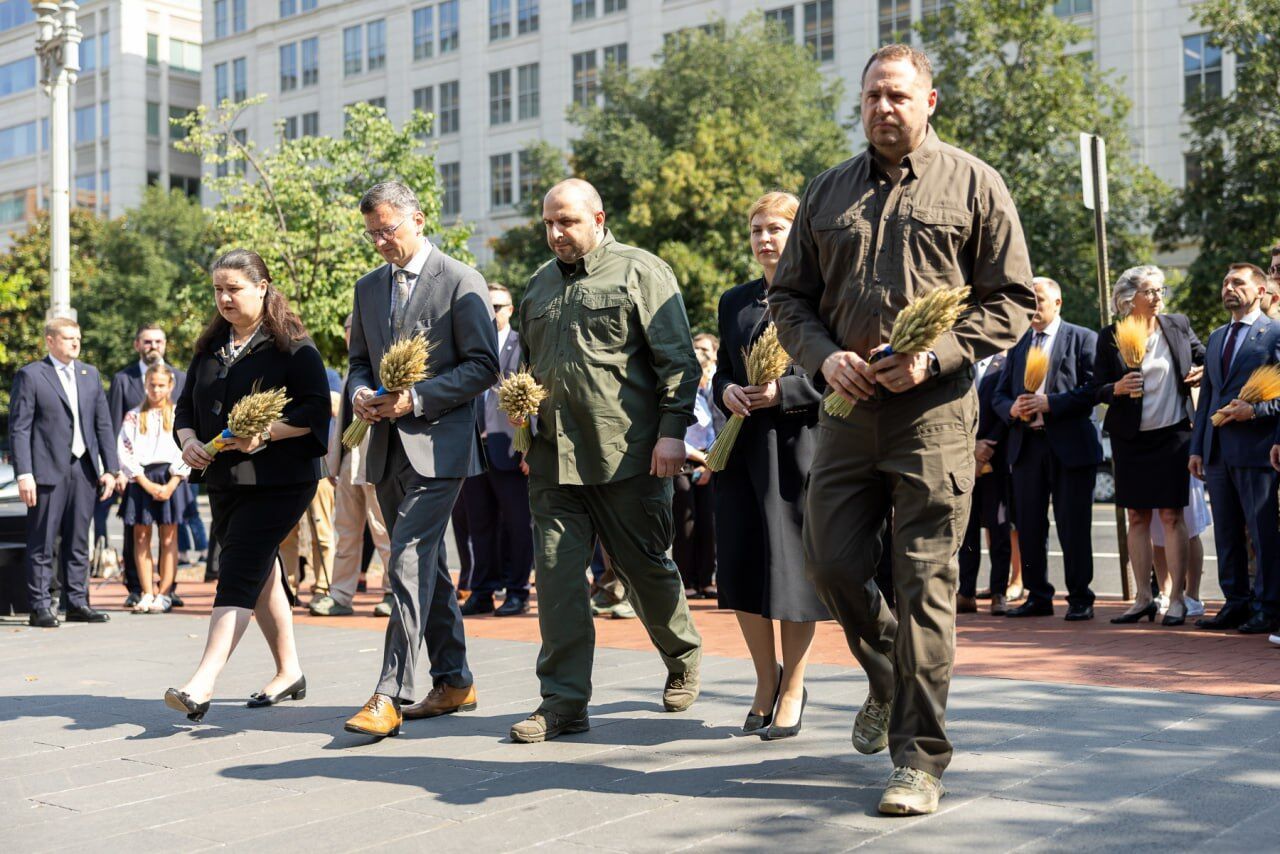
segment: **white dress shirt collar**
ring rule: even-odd
[[[1263,313],[1260,307],[1258,307],[1240,320],[1239,322],[1245,326],[1249,326],[1250,327],[1256,323]]]
[[[71,368],[74,364],[74,360],[63,362],[51,353],[46,356],[47,357],[56,370],[63,371]]]

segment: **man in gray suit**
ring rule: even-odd
[[[402,184],[387,181],[369,189],[360,202],[367,238],[388,263],[356,282],[349,354],[349,388],[355,415],[372,424],[367,451],[367,480],[374,484],[391,539],[391,564],[387,572],[393,602],[385,639],[383,667],[376,691],[360,712],[346,723],[346,730],[380,737],[397,735],[403,718],[423,718],[476,708],[476,690],[467,664],[463,623],[446,563],[443,536],[463,480],[485,470],[478,429],[475,399],[494,383],[498,370],[496,333],[485,280],[473,269],[441,253],[423,235],[425,217],[413,192]],[[390,343],[420,333],[434,345],[429,364],[430,377],[409,390],[379,394],[378,364]],[[419,650],[425,640],[433,688],[418,702],[415,678]]]

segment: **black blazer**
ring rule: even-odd
[[[1063,321],[1051,345],[1050,366],[1045,382],[1050,411],[1044,415],[1044,428],[1053,453],[1065,467],[1073,468],[1100,464],[1103,458],[1098,433],[1090,418],[1094,404],[1093,367],[1097,335],[1091,330]],[[1024,392],[1023,382],[1026,359],[1035,329],[1028,330],[1010,352],[992,399],[996,413],[1010,428],[1006,458],[1010,467],[1017,464],[1023,439],[1030,427],[1028,422],[1011,419],[1010,408],[1018,396]]]
[[[309,338],[293,342],[288,351],[279,351],[265,331],[259,330],[234,361],[229,361],[223,347],[213,353],[196,354],[188,370],[189,377],[176,406],[174,429],[192,428],[203,442],[211,439],[226,427],[229,411],[240,398],[252,392],[255,381],[260,383],[261,390],[283,387],[291,400],[282,417],[289,425],[309,428],[309,434],[268,443],[263,449],[251,455],[236,451],[221,451],[205,471],[193,471],[193,479],[217,487],[244,486],[274,486],[318,481],[328,473],[324,462],[331,416],[330,390],[322,358]]]
[[[11,391],[10,414],[10,441],[15,475],[31,474],[38,485],[46,486],[60,483],[70,467],[74,423],[70,403],[50,356],[22,367],[15,376]],[[82,438],[97,475],[118,470],[115,432],[112,427],[106,398],[97,368],[75,359],[72,364],[75,377]]]
[[[135,362],[113,375],[108,394],[109,407],[113,428],[118,434],[126,414],[131,410],[140,406],[146,396],[143,381],[143,373],[139,363]],[[176,404],[181,394],[186,378],[186,372],[174,366],[169,365],[174,375],[174,384],[169,397]]]
[[[1006,355],[1002,353],[994,356],[977,387],[977,392],[979,407],[979,419],[976,439],[993,441],[996,445],[991,464],[994,471],[1004,470],[1006,457],[1005,450],[1009,429],[1008,424],[997,414],[994,403],[996,389],[1000,381],[1000,376],[1007,359]]]
[[[1094,364],[1095,398],[1097,402],[1109,404],[1103,425],[1109,434],[1124,439],[1134,439],[1139,432],[1143,400],[1126,395],[1116,398],[1113,393],[1115,383],[1130,371],[1119,354],[1115,338],[1115,326],[1107,326],[1098,335]],[[1157,321],[1170,347],[1182,411],[1188,413],[1191,390],[1181,379],[1194,367],[1205,363],[1205,348],[1191,328],[1187,316],[1179,314],[1162,314],[1157,316]]]

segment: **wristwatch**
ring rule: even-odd
[[[270,442],[272,438],[270,431],[270,427],[269,426],[263,430],[259,437],[261,441],[265,444]]]
[[[929,351],[927,355],[928,357],[928,369],[930,376],[935,377],[940,374],[940,368],[937,357],[935,352]]]

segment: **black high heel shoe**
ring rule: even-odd
[[[768,713],[763,715],[749,713],[741,731],[745,734],[755,733],[770,727],[773,719],[773,711],[776,706],[780,692],[783,670],[779,666],[777,687]]]
[[[1180,626],[1186,623],[1186,606],[1184,602],[1183,607],[1183,613],[1180,615],[1175,615],[1167,611],[1165,615],[1162,619],[1162,626]]]
[[[779,740],[792,737],[798,735],[802,728],[802,722],[804,710],[807,703],[807,689],[803,689],[801,710],[796,722],[794,725],[784,727],[776,725],[771,725],[763,736],[764,740]]]
[[[263,692],[259,692],[252,694],[246,703],[246,708],[260,708],[274,705],[286,699],[301,700],[306,697],[307,689],[305,674],[294,683],[276,694],[268,695]]]
[[[1139,622],[1145,617],[1150,622],[1154,622],[1158,612],[1158,604],[1154,599],[1142,609],[1136,612],[1127,613],[1110,619],[1111,624],[1130,624]]]
[[[165,704],[170,708],[186,714],[188,720],[199,723],[203,718],[211,706],[208,700],[198,704],[191,700],[188,694],[173,688],[169,688],[164,695]]]

